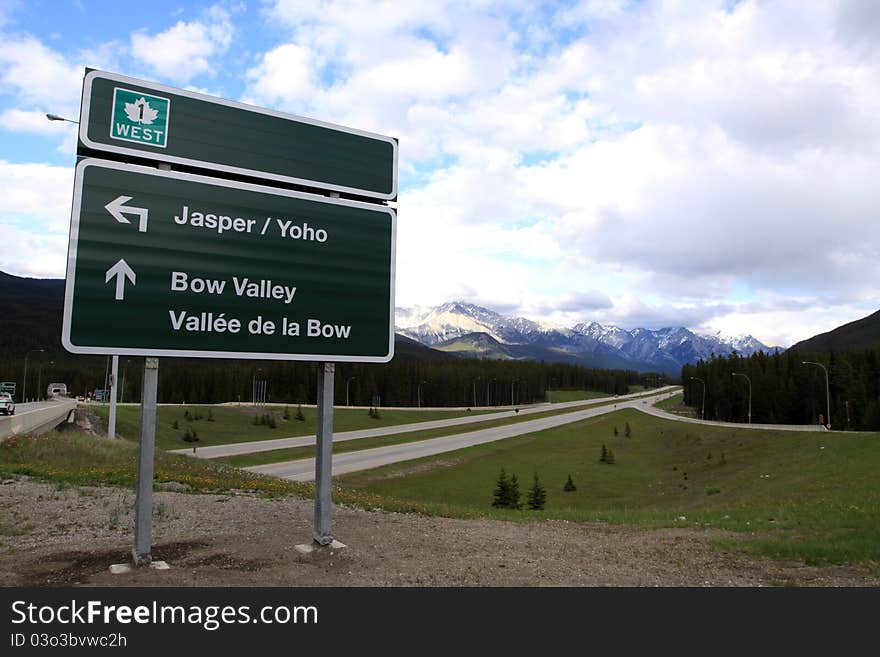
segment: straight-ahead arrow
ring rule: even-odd
[[[129,196],[121,195],[106,205],[105,208],[118,222],[127,224],[131,222],[123,214],[133,214],[139,216],[139,232],[147,232],[148,208],[142,208],[125,206],[124,204],[133,198]]]
[[[120,259],[117,263],[107,270],[106,274],[105,283],[110,281],[115,275],[116,281],[115,300],[124,300],[124,288],[125,280],[127,277],[134,286],[136,283],[136,275],[124,259]]]

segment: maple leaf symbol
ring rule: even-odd
[[[133,103],[125,103],[125,112],[130,121],[147,125],[151,125],[158,115],[158,111],[152,108],[143,96]]]

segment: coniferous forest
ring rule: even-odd
[[[536,362],[445,358],[422,360],[400,356],[385,364],[363,364],[337,363],[335,373],[335,404],[340,405],[377,406],[455,406],[476,407],[490,405],[526,404],[545,400],[547,389],[586,389],[615,394],[626,394],[630,385],[642,383],[646,376],[635,371],[590,369],[574,365]],[[317,388],[317,364],[305,362],[160,358],[158,399],[160,403],[189,403],[252,402],[256,383],[265,381],[265,402],[315,404]],[[72,395],[85,395],[105,386],[109,357],[77,356],[54,352],[30,352],[27,374],[27,397],[33,398],[39,389],[44,394],[49,381],[65,382]],[[140,402],[143,357],[120,357],[118,381],[122,402]],[[23,354],[0,356],[1,379],[19,382],[17,398],[21,396],[24,371]]]
[[[705,382],[705,419],[738,422],[748,421],[749,382],[751,386],[752,423],[809,424],[827,423],[827,399],[830,395],[831,428],[835,430],[880,430],[880,350],[869,350],[818,353],[792,350],[779,354],[758,353],[748,357],[735,355],[714,358],[681,368],[685,403],[694,407],[699,415],[703,394],[703,384],[697,378]],[[828,371],[828,396],[826,392],[825,371],[817,365],[803,364],[804,360],[819,363]]]

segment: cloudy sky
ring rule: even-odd
[[[566,325],[592,320],[629,328],[683,325],[696,330],[751,334],[768,344],[784,346],[880,309],[880,2],[873,0],[586,0],[582,2],[289,0],[119,2],[107,0],[0,0],[0,270],[21,276],[64,277],[75,149],[75,125],[45,120],[47,111],[77,119],[84,68],[89,66],[400,138],[397,306],[431,305],[458,298],[503,312]]]

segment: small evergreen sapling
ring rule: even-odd
[[[510,484],[504,469],[502,467],[497,481],[494,493],[492,507],[505,508],[507,505],[510,494]]]
[[[570,473],[569,472],[568,477],[563,489],[566,492],[572,492],[577,490]]]
[[[516,474],[512,474],[510,481],[508,503],[508,508],[515,509],[520,509],[521,507],[519,486]]]
[[[299,405],[295,416],[296,420],[301,421],[305,421],[305,416],[302,410],[302,409],[301,405]]]
[[[628,420],[625,425],[624,435],[628,438],[632,437],[632,433],[631,428],[628,422]]]
[[[543,510],[546,502],[546,490],[540,482],[536,473],[535,473],[532,486],[529,491],[527,498],[527,505],[530,510]]]

